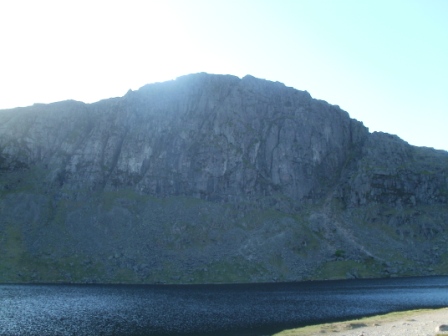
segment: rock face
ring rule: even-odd
[[[249,76],[240,79],[233,76],[194,74],[168,82],[148,85],[126,95],[92,104],[70,101],[0,111],[0,281],[137,282],[168,282],[172,283],[298,280],[324,278],[440,274],[448,273],[448,245],[445,237],[448,226],[448,153],[427,148],[412,147],[394,135],[373,133],[338,107],[312,98],[308,93]]]

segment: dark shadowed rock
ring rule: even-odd
[[[84,281],[90,279],[106,282],[217,282],[291,280],[353,276],[384,276],[384,264],[388,264],[386,274],[409,275],[448,273],[448,249],[444,238],[448,223],[448,152],[410,146],[394,135],[373,133],[338,107],[312,98],[308,93],[250,76],[242,77],[201,74],[183,76],[173,81],[147,85],[122,97],[105,100],[92,104],[70,101],[0,111],[0,281]],[[335,251],[343,251],[343,258],[334,258]]]

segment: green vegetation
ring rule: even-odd
[[[441,262],[437,265],[434,267],[436,274],[448,274],[448,252],[446,252],[440,256],[440,258]]]
[[[367,258],[364,262],[360,262],[351,260],[339,260],[327,262],[323,264],[318,268],[314,274],[315,278],[324,279],[343,279],[349,277],[369,278],[374,277],[378,275],[382,269],[381,263],[375,261],[371,258]]]
[[[75,282],[79,283],[84,282],[91,282],[104,276],[104,268],[100,263],[90,261],[84,256],[73,255],[69,256],[58,256],[58,259],[48,256],[40,255],[35,257],[25,250],[20,231],[17,227],[9,226],[6,231],[4,240],[6,241],[2,250],[2,257],[0,261],[0,282]]]
[[[10,173],[0,172],[0,196],[4,201],[0,206],[13,205],[0,220],[0,282],[51,282],[55,281],[70,282],[167,283],[244,282],[301,279],[339,279],[349,277],[368,277],[413,275],[421,269],[409,255],[405,255],[396,247],[410,239],[417,243],[432,244],[435,264],[429,265],[434,274],[448,274],[448,253],[442,236],[437,233],[444,229],[444,205],[420,205],[412,207],[399,207],[371,202],[362,207],[348,208],[341,199],[334,198],[328,203],[319,199],[312,204],[297,204],[298,210],[289,212],[283,209],[292,209],[296,201],[280,193],[255,201],[248,200],[237,203],[212,203],[195,197],[177,196],[162,198],[141,194],[131,188],[101,191],[91,191],[86,188],[74,189],[44,183],[50,170],[39,167],[25,168]],[[173,254],[183,254],[194,261],[191,266],[184,266],[181,258],[154,266],[139,268],[149,258],[161,258],[136,251],[123,258],[124,250],[133,250],[123,238],[129,230],[134,235],[142,233],[151,245]],[[334,253],[324,251],[329,239],[339,239],[338,223],[347,213],[355,223],[349,230],[355,241],[360,242],[359,237],[369,237],[362,242],[366,250],[375,252],[375,259],[354,255],[351,248],[338,244],[332,245]],[[88,233],[91,225],[96,236],[111,249],[116,248],[120,257],[109,259],[110,249],[102,255],[87,255],[83,245],[76,256],[72,253],[83,244],[76,234],[76,220],[86,223],[82,228]],[[47,230],[55,242],[63,236],[71,250],[49,243],[32,252],[30,241],[24,240],[39,230]],[[234,237],[249,247],[239,250],[238,245],[224,251],[230,244],[221,244],[224,236],[230,240]],[[308,274],[295,273],[291,262],[300,265],[308,262]],[[228,254],[219,261],[206,258],[209,251]],[[315,221],[310,221],[310,215],[323,213],[322,209],[327,206],[332,210]],[[336,259],[320,265],[316,256]],[[257,258],[251,260],[252,248]]]
[[[130,269],[126,268],[119,268],[119,269],[115,271],[111,281],[113,283],[129,283],[133,284],[142,283],[145,282],[137,276],[137,274]],[[158,282],[156,281],[151,281],[154,282]]]
[[[248,282],[253,282],[267,274],[267,270],[262,264],[249,261],[240,257],[230,261],[222,261],[212,262],[202,269],[193,272],[191,278],[194,283],[217,283]]]
[[[22,239],[22,235],[21,230],[18,226],[8,225],[5,229],[3,236],[2,243],[3,247],[1,252],[5,261],[0,267],[4,267],[8,264],[13,265],[19,263],[23,253]]]
[[[338,258],[344,258],[346,253],[344,250],[336,250],[334,256]]]
[[[46,172],[44,168],[38,166],[30,169],[26,168],[22,169],[18,169],[12,172],[4,173],[3,171],[0,176],[0,196],[4,196],[8,194],[14,193],[29,192],[35,192],[41,189],[42,185],[37,181],[43,181],[43,177],[45,176]]]

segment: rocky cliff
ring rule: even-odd
[[[307,93],[272,82],[248,76],[241,79],[233,76],[194,74],[166,82],[147,85],[122,97],[105,100],[92,104],[70,101],[0,111],[0,281],[173,283],[279,281],[329,278],[440,274],[448,274],[448,152],[414,147],[395,136],[382,133],[373,133],[338,107],[313,98]]]

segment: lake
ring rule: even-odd
[[[102,335],[106,336],[129,335],[135,336],[148,335],[156,336],[169,335],[223,336],[234,335],[248,336],[270,335],[281,330],[306,325],[409,309],[448,307],[448,276],[304,282],[298,283],[243,284],[227,285],[31,285],[0,285],[0,335]]]

